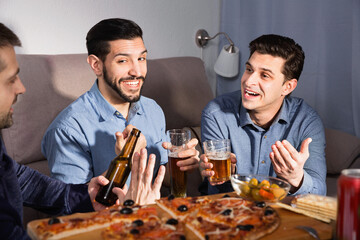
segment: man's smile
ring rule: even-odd
[[[245,97],[255,97],[260,95],[260,94],[254,91],[253,91],[246,89],[245,88],[244,93]]]

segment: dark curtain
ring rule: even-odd
[[[305,62],[304,69],[293,95],[302,98],[319,113],[326,127],[341,130],[360,137],[360,9],[360,0],[260,0],[256,1],[248,0],[223,0],[221,12],[221,31],[228,33],[230,37],[240,49],[240,75],[232,79],[217,77],[217,95],[240,89],[240,82],[246,61],[249,56],[248,44],[252,40],[261,35],[270,33],[284,35],[292,38],[302,46],[305,53]],[[227,43],[225,38],[220,38],[220,47]]]

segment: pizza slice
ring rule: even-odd
[[[220,198],[222,199],[211,200],[208,204],[203,206],[199,210],[196,215],[191,215],[186,220],[186,227],[196,235],[200,239],[257,239],[274,231],[280,225],[280,218],[276,211],[262,202],[256,202],[240,199],[242,198]]]
[[[135,205],[132,200],[126,200],[122,206],[113,206],[92,214],[78,214],[67,217],[53,218],[39,222],[35,229],[35,233],[28,233],[37,237],[42,240],[63,239],[62,238],[107,227],[116,222],[128,222],[130,223],[137,219],[143,218],[144,219],[150,218],[157,215],[157,211],[156,207],[152,207]]]
[[[145,220],[139,219],[135,220],[131,223],[124,221],[117,223],[111,225],[102,232],[102,238],[105,240],[130,239],[135,239],[140,240],[144,239],[151,240],[151,239],[176,240],[186,239],[185,234],[184,224],[173,218],[167,219],[161,219],[158,217],[154,216]]]
[[[159,198],[161,199],[155,201],[158,207],[159,207],[167,213],[173,218],[175,218],[181,220],[185,219],[188,215],[198,211],[200,207],[208,203],[209,201],[210,200],[206,197],[192,197],[180,198],[176,198],[172,195],[168,196],[170,197]]]

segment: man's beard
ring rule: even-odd
[[[0,129],[8,128],[12,126],[13,124],[12,113],[9,112],[5,114],[0,114]]]
[[[116,81],[112,82],[110,78],[107,73],[106,67],[103,67],[103,72],[105,81],[114,91],[118,93],[119,96],[127,102],[131,103],[139,101],[142,91],[143,86],[145,82],[145,78],[143,76],[136,78],[134,77],[122,78],[119,80],[119,84],[121,81],[128,80],[132,80],[136,79],[143,80],[143,84],[141,87],[139,95],[138,95],[134,97],[129,96],[124,93],[121,88],[116,86]]]

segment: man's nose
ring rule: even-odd
[[[140,64],[138,62],[134,62],[132,65],[132,66],[129,72],[129,75],[136,77],[140,77],[141,75],[141,71]]]
[[[22,82],[20,78],[18,77],[16,93],[18,94],[22,94],[26,92],[26,89]]]
[[[245,77],[244,81],[246,84],[247,85],[253,85],[257,83],[258,79],[258,78],[255,73],[251,73],[253,74],[249,74]]]

